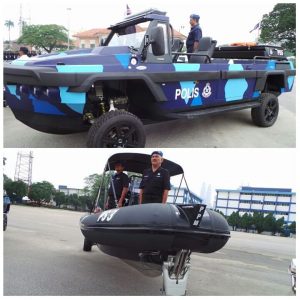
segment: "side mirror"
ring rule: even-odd
[[[100,46],[104,46],[106,41],[106,38],[101,38],[100,42]]]
[[[158,56],[164,55],[165,53],[165,45],[164,36],[164,32],[162,27],[155,27],[153,28],[152,28],[150,33],[150,37],[152,48],[153,55]]]

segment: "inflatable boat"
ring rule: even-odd
[[[200,203],[191,202],[177,203],[177,198],[171,203],[161,204],[155,203],[137,205],[137,191],[138,187],[137,180],[141,178],[144,169],[149,168],[151,159],[150,155],[135,153],[119,153],[110,157],[105,167],[104,173],[111,171],[117,161],[125,162],[125,171],[135,174],[130,176],[130,185],[126,203],[126,206],[83,216],[80,221],[80,228],[85,238],[83,251],[90,251],[95,243],[103,253],[126,260],[135,261],[143,264],[147,263],[147,269],[151,265],[158,265],[162,267],[164,282],[163,289],[167,295],[181,295],[185,293],[186,289],[187,276],[190,266],[190,256],[192,252],[205,253],[212,253],[224,247],[230,237],[230,230],[227,222],[223,216]],[[171,161],[165,159],[161,167],[169,170],[170,176],[181,175],[181,180],[186,182],[183,170],[181,166]],[[103,203],[100,198],[103,194],[103,183],[101,184],[98,195],[97,203]],[[143,268],[136,268],[143,273]],[[177,282],[181,282],[180,288]]]

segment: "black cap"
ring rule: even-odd
[[[124,162],[123,162],[120,160],[119,160],[115,162],[114,165],[114,166],[118,165],[122,165],[124,168]]]
[[[152,156],[155,154],[157,154],[161,156],[162,158],[163,156],[163,152],[161,151],[153,151],[151,155]]]
[[[190,18],[195,20],[198,21],[199,21],[200,17],[200,16],[196,14],[192,14],[191,13]]]
[[[29,52],[28,48],[26,47],[20,47],[19,51],[21,51],[26,54]]]

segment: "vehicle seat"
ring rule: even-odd
[[[212,39],[211,37],[204,37],[199,40],[199,50],[196,52],[195,53],[203,55],[204,56],[191,56],[189,62],[192,63],[209,63],[211,62],[211,58],[213,54],[217,41]]]
[[[134,205],[138,204],[139,192],[139,186],[142,179],[142,176],[136,175],[131,175],[129,178],[129,190],[126,196],[127,200],[128,200],[126,204],[129,205]]]
[[[177,38],[174,38],[172,48],[171,47],[171,52],[181,52],[183,47],[184,43],[181,39]],[[174,54],[172,57],[172,61],[175,62],[176,62],[179,56],[179,54]]]

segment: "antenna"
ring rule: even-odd
[[[24,182],[28,185],[28,189],[32,182],[32,172],[33,156],[33,152],[31,151],[26,153],[21,151],[17,153],[17,159],[16,166],[15,170],[14,181],[22,180]]]

